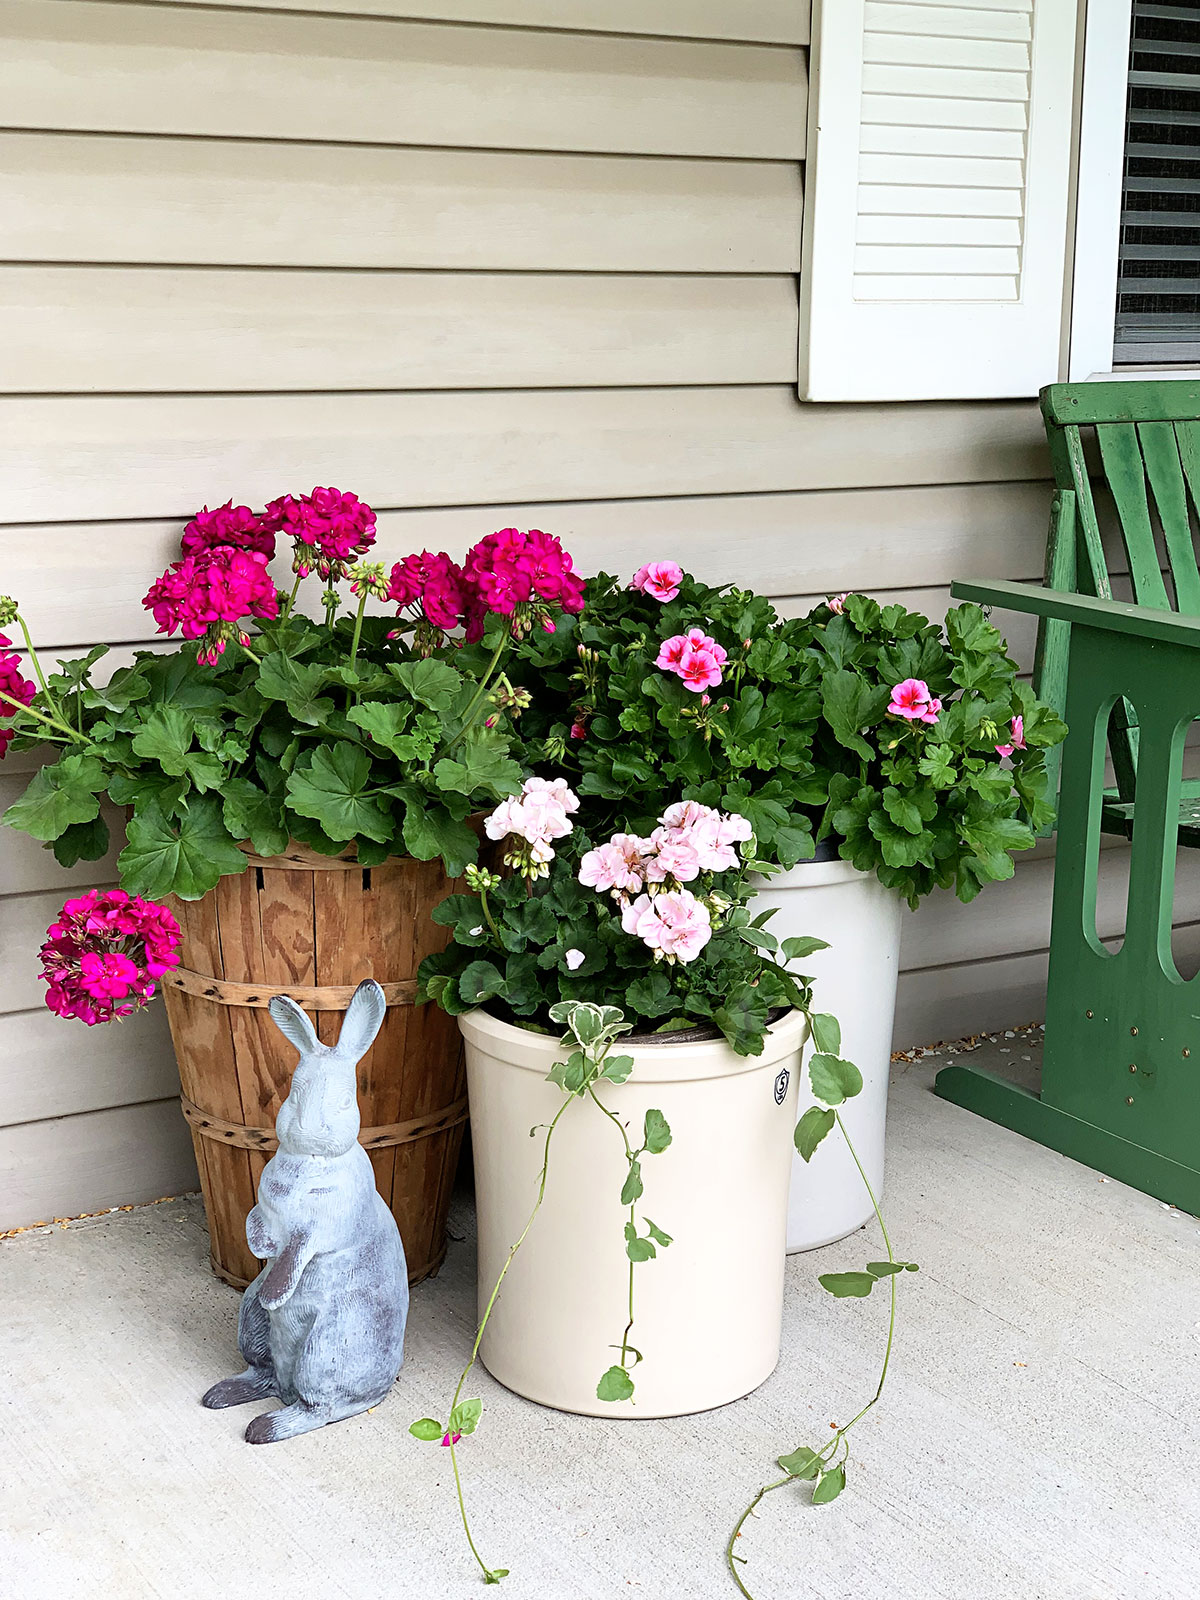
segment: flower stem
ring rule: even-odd
[[[494,1286],[477,1330],[469,1359],[460,1376],[451,1403],[451,1418],[457,1406],[467,1379],[476,1361],[487,1324],[510,1266],[531,1228],[543,1201],[546,1188],[550,1145],[556,1126],[574,1097],[566,1096],[547,1129],[536,1201],[521,1233],[510,1249]],[[457,1491],[460,1513],[467,1541],[486,1581],[490,1583],[498,1581],[497,1576],[484,1563],[472,1538],[463,1495],[456,1454],[453,1424],[448,1422],[448,1438]]]
[[[472,725],[476,711],[482,702],[501,659],[510,642],[510,636],[505,632],[496,646],[478,688],[464,712],[460,729],[438,754],[441,756],[448,755],[464,737]]]
[[[348,666],[353,669],[355,664],[359,646],[366,603],[369,591],[364,583],[358,602],[358,606],[355,617],[348,661]],[[347,685],[347,711],[357,696],[356,690]]]
[[[498,946],[503,950],[503,945],[489,903],[486,889],[480,889],[480,895],[481,909],[488,926]]]
[[[292,611],[302,579],[302,574],[296,572],[292,589],[285,604],[279,620],[281,624],[287,621]]]
[[[14,716],[19,713],[33,718],[56,730],[59,734],[67,736],[74,742],[91,745],[93,741],[63,722],[45,713],[38,711],[0,690],[0,701],[14,708],[13,712],[4,714]]]

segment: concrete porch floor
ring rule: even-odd
[[[922,1264],[903,1280],[896,1351],[885,1401],[855,1432],[847,1490],[835,1505],[812,1509],[802,1488],[771,1494],[739,1545],[755,1600],[1189,1600],[1200,1591],[1200,1222],[934,1098],[929,1090],[938,1056],[894,1067],[886,1212],[898,1253]],[[240,1436],[255,1408],[206,1413],[197,1398],[214,1379],[235,1371],[236,1294],[210,1275],[200,1202],[191,1198],[27,1234],[0,1243],[0,1595],[6,1600],[228,1600],[467,1597],[482,1587],[459,1528],[447,1453],[407,1435],[413,1417],[443,1414],[474,1325],[473,1254],[469,1240],[453,1245],[441,1276],[414,1291],[405,1368],[393,1397],[374,1413],[271,1448],[249,1448]],[[486,1419],[461,1453],[477,1538],[488,1561],[512,1569],[501,1590],[511,1600],[717,1600],[736,1593],[721,1563],[729,1526],[783,1451],[815,1440],[873,1393],[887,1325],[883,1298],[835,1302],[816,1285],[816,1273],[858,1266],[881,1253],[873,1230],[789,1263],[783,1361],[752,1397],[718,1412],[670,1422],[606,1423],[540,1410],[477,1376]],[[1003,1069],[1023,1041],[997,1040],[975,1056]],[[462,1207],[452,1230],[469,1233],[471,1209]]]

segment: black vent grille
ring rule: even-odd
[[[1200,5],[1194,0],[1133,0],[1132,28],[1114,363],[1145,364],[1200,361]]]

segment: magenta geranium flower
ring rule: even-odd
[[[1010,742],[998,743],[995,748],[1000,757],[1009,757],[1017,750],[1023,750],[1027,748],[1023,730],[1023,716],[1019,714],[1012,718],[1010,726]]]
[[[629,587],[650,596],[666,604],[677,597],[684,574],[682,569],[675,561],[660,561],[645,564],[636,571]]]
[[[887,709],[889,713],[912,721],[920,721],[927,724],[935,724],[943,704],[940,699],[931,695],[928,685],[922,680],[910,678],[896,685],[891,692],[891,699]]]
[[[182,551],[185,556],[220,546],[228,546],[254,551],[265,556],[269,560],[275,556],[275,535],[267,519],[255,513],[247,506],[234,507],[231,500],[211,511],[206,506],[186,525],[181,543]]]
[[[553,608],[575,615],[583,610],[584,583],[574,572],[572,559],[556,537],[534,528],[527,532],[506,527],[480,540],[467,554],[463,566],[470,599],[466,636],[469,642],[482,637],[487,612],[511,616],[514,636],[523,636],[535,622],[551,633],[555,628]]]
[[[40,953],[47,1006],[62,1017],[76,1017],[89,1026],[127,1016],[148,1004],[156,991],[156,980],[179,963],[180,928],[172,913],[165,907],[119,890],[95,890],[65,903],[56,922],[51,925]]]
[[[24,677],[20,670],[20,656],[11,648],[12,640],[0,633],[0,759],[6,755],[9,744],[15,735],[13,729],[5,724],[13,717],[18,705],[30,705],[36,695],[36,685]]]
[[[260,552],[222,546],[202,549],[172,564],[143,597],[143,605],[153,613],[160,632],[171,634],[179,630],[184,638],[203,640],[197,660],[214,666],[230,641],[250,642],[241,623],[250,616],[268,620],[278,616],[278,595],[267,570],[267,557]]]
[[[291,539],[294,546],[293,569],[303,577],[314,567],[325,581],[335,582],[345,577],[349,564],[369,550],[375,539],[376,515],[373,509],[351,492],[318,485],[309,495],[297,497],[285,495],[267,505],[263,525]]]

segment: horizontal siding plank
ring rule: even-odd
[[[793,277],[488,274],[0,266],[0,382],[9,392],[164,392],[496,388],[564,386],[785,383],[796,378],[797,304]]]
[[[178,4],[216,5],[230,10],[251,4],[257,9],[343,13],[591,32],[686,37],[798,45],[809,42],[810,5],[807,0],[739,0],[732,6],[725,0],[655,0],[651,6],[644,0],[174,0]]]
[[[62,0],[0,0],[0,102],[6,127],[405,145],[797,160],[805,153],[805,52],[739,44],[451,26],[422,22],[105,3],[62,4]]]
[[[1025,401],[845,407],[800,404],[790,386],[716,388],[385,394],[0,399],[0,480],[6,484],[5,513],[13,522],[190,515],[199,504],[222,500],[234,485],[238,500],[257,503],[311,481],[350,487],[378,508],[779,491],[841,487],[1036,479],[1047,475],[1044,438],[1035,407]]]
[[[1045,1018],[1048,952],[1043,950],[900,973],[893,1047],[897,1049],[1001,1029]],[[1177,931],[1178,946],[1193,966],[1200,960],[1200,925],[1190,924]]]
[[[96,1212],[116,1205],[138,1203],[196,1190],[198,1183],[190,1134],[175,1098],[0,1128],[0,1230],[54,1218]]]
[[[115,809],[106,805],[103,814],[112,834],[112,845],[106,856],[95,862],[82,862],[71,868],[60,867],[52,851],[30,836],[8,827],[0,828],[0,893],[7,895],[60,887],[65,892],[75,893],[81,886],[111,882],[117,875],[116,858],[124,842],[124,819]],[[0,770],[0,815],[22,795],[29,782],[29,773],[10,771],[11,758],[6,758]],[[0,1122],[5,1118],[5,1100],[0,1089]]]
[[[954,577],[1028,576],[1040,571],[1052,486],[1039,482],[778,494],[475,506],[380,513],[375,551],[389,564],[414,550],[433,549],[460,555],[481,535],[507,523],[545,528],[561,537],[580,571],[630,576],[646,556],[677,559],[705,582],[733,581],[767,594],[822,594],[846,588],[901,589],[913,573],[943,588]],[[0,566],[39,643],[66,648],[140,637],[150,624],[140,598],[167,562],[177,557],[182,522],[163,521],[0,526]],[[47,546],[75,580],[61,589],[44,582]],[[209,487],[209,504],[242,492],[240,482],[224,477]],[[308,482],[278,480],[273,489],[307,489]]]
[[[0,1017],[0,1127],[163,1099],[179,1093],[179,1080],[164,1007],[156,1003],[120,1024],[93,1028],[84,1035],[82,1023],[62,1019],[45,1009]]]
[[[13,132],[0,135],[0,260],[225,265],[546,271],[787,273],[799,270],[802,168],[797,163],[581,156]]]

